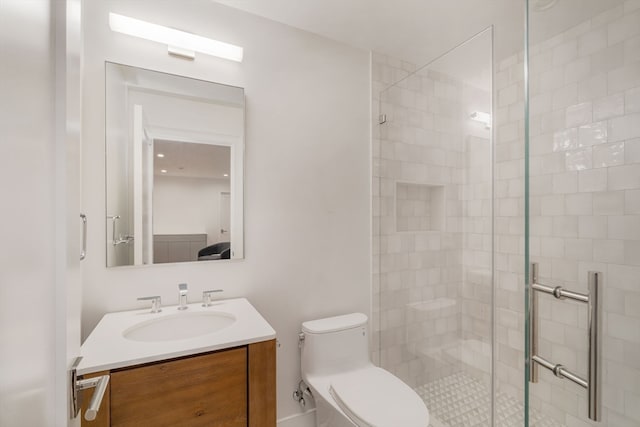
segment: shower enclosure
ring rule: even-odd
[[[526,5],[525,46],[509,55],[495,55],[496,38],[505,36],[491,26],[426,65],[411,64],[389,56],[373,54],[373,298],[374,361],[412,386],[424,399],[431,414],[431,426],[601,426],[622,427],[640,426],[640,1],[614,1],[530,0]]]

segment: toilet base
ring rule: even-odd
[[[314,395],[314,398],[316,405],[315,417],[316,421],[316,427],[357,427],[346,415],[333,405],[328,402],[320,395]]]

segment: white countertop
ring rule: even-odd
[[[82,360],[77,369],[78,376],[105,370],[109,370],[184,356],[239,346],[274,339],[276,335],[275,331],[269,324],[245,298],[217,300],[209,307],[202,307],[200,303],[189,304],[188,310],[178,311],[176,306],[164,306],[161,313],[152,313],[147,309],[110,313],[106,314],[91,333],[81,347]],[[130,340],[123,336],[123,331],[141,322],[182,313],[195,313],[209,311],[222,312],[232,314],[237,319],[233,324],[219,331],[187,339],[157,342],[143,342]]]

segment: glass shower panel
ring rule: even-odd
[[[489,28],[422,68],[385,55],[373,55],[374,97],[379,101],[374,109],[380,124],[374,131],[373,163],[374,237],[374,337],[378,350],[373,356],[375,361],[413,387],[426,402],[432,418],[431,426],[492,425],[493,361],[493,144],[491,124],[492,110],[492,32]]]
[[[600,384],[600,422],[589,419],[589,401],[587,389],[540,366],[538,382],[529,383],[530,408],[529,425],[592,426],[630,427],[640,425],[640,5],[637,1],[609,0],[605,1],[528,0],[529,71],[528,160],[529,172],[529,258],[526,262],[538,263],[538,282],[553,287],[558,286],[584,294],[589,293],[588,276],[590,271],[602,272],[602,351],[599,366],[602,377]],[[537,321],[529,326],[538,329],[537,354],[586,380],[589,376],[588,305],[538,292]],[[542,414],[551,420],[547,423],[542,423],[534,414]]]

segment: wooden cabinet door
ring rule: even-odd
[[[116,427],[126,426],[139,427],[150,426],[157,427],[195,427],[199,426],[216,427],[245,427],[247,423],[247,347],[233,349],[166,362],[157,363],[111,373],[111,426]]]

